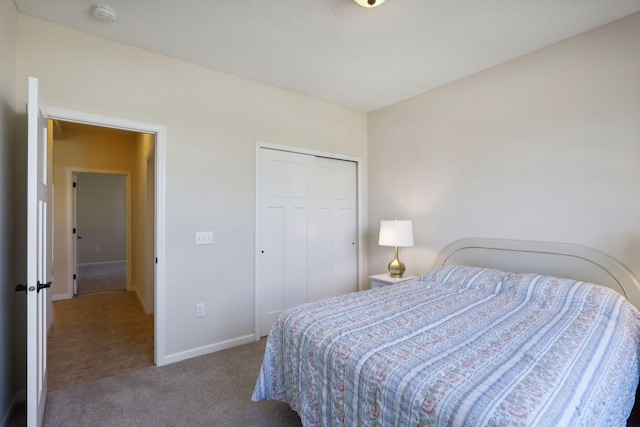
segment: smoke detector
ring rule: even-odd
[[[116,14],[114,10],[108,6],[104,5],[96,5],[93,9],[93,14],[98,21],[105,23],[111,23],[115,22],[116,18]]]
[[[355,2],[364,7],[371,8],[371,7],[375,7],[383,3],[384,3],[385,0],[354,0]]]

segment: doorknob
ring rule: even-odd
[[[23,292],[32,291],[36,290],[36,287],[34,286],[27,287],[26,285],[18,284],[15,289],[16,292]],[[40,286],[40,284],[38,281],[38,286]],[[48,287],[51,285],[49,283],[49,286],[45,286]]]
[[[78,234],[77,239],[82,239],[82,236],[79,236]]]

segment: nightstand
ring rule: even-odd
[[[416,278],[418,276],[408,274],[402,275],[404,276],[400,278],[396,278],[392,277],[387,273],[369,276],[371,282],[371,289],[395,284],[411,280]]]

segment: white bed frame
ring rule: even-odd
[[[492,268],[519,273],[535,273],[589,282],[606,286],[625,296],[635,307],[640,309],[640,281],[623,265],[608,255],[590,248],[573,244],[529,241],[475,238],[470,238],[457,241],[444,248],[437,259],[436,265],[466,265]]]

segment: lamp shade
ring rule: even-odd
[[[412,227],[412,221],[408,220],[384,220],[380,222],[379,243],[380,246],[405,247],[410,247],[414,246],[413,232]]]

